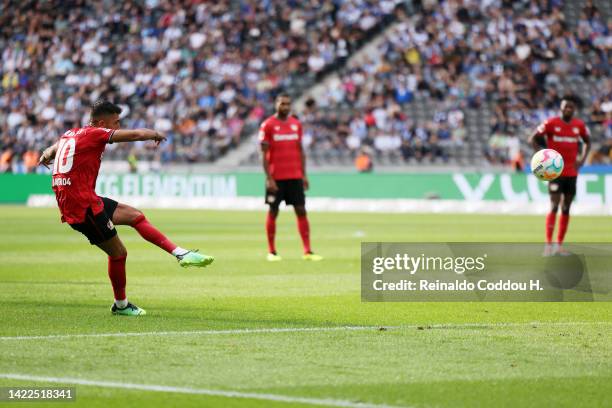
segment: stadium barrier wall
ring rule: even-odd
[[[548,200],[545,184],[531,175],[496,173],[391,173],[369,174],[333,173],[314,173],[310,175],[311,188],[308,192],[308,207],[313,210],[354,211],[480,212],[525,214],[546,212]],[[171,174],[151,173],[147,174],[100,174],[96,188],[98,194],[117,198],[144,207],[185,208],[253,209],[263,209],[264,177],[258,173],[188,174]],[[22,175],[0,174],[0,203],[14,203],[36,205],[54,205],[49,174],[34,174]],[[578,176],[575,214],[609,214],[612,206],[612,174],[599,174],[589,173]]]

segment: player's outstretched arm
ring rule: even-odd
[[[58,145],[58,141],[56,143],[44,150],[40,157],[38,164],[38,165],[42,165],[48,168],[51,163],[55,157]]]
[[[156,131],[149,129],[118,129],[120,130],[115,130],[112,136],[111,141],[116,143],[125,142],[130,142],[152,140],[158,144],[166,139],[166,137],[160,133]]]

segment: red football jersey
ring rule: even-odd
[[[111,140],[114,130],[89,126],[84,128],[75,128],[67,131],[60,138],[53,167],[52,185],[62,217],[62,222],[67,222],[72,224],[83,222],[87,208],[91,207],[93,214],[98,214],[104,208],[101,200],[94,191],[103,153],[107,143],[112,142]]]
[[[573,177],[577,176],[578,171],[576,167],[577,158],[579,153],[579,145],[580,139],[584,140],[588,140],[590,136],[590,132],[582,120],[574,118],[568,123],[559,117],[554,117],[548,119],[537,128],[537,133],[545,137],[547,148],[553,149],[560,153],[564,161],[564,167],[561,176]]]
[[[302,163],[301,149],[302,137],[302,126],[299,120],[294,117],[290,116],[284,121],[279,119],[273,115],[266,119],[260,127],[259,136],[260,142],[265,142],[269,144],[269,149],[267,153],[267,158],[269,162],[269,168],[271,176],[275,180],[300,179],[304,178]]]

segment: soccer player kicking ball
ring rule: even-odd
[[[553,149],[560,153],[564,161],[564,167],[560,176],[556,179],[549,182],[549,191],[551,206],[550,212],[546,215],[546,244],[544,255],[564,254],[562,246],[569,222],[570,208],[576,192],[576,183],[578,171],[585,161],[590,149],[590,133],[584,122],[574,116],[579,101],[573,96],[563,96],[560,107],[561,116],[552,117],[541,123],[529,140],[531,144],[536,151],[542,148],[548,148]],[[561,206],[556,246],[552,241],[559,206]],[[582,141],[581,156],[578,158],[579,146]]]
[[[287,205],[292,205],[296,214],[298,229],[303,242],[304,260],[318,261],[323,260],[321,256],[313,253],[310,246],[309,227],[305,206],[305,191],[309,186],[305,168],[305,156],[302,146],[302,125],[298,119],[290,115],[291,107],[291,98],[286,94],[279,94],[275,102],[275,114],[266,119],[260,127],[259,138],[263,155],[263,166],[266,177],[265,201],[269,206],[266,223],[266,228],[269,250],[267,261],[280,261],[281,257],[277,254],[275,246],[276,219],[278,215],[280,203],[284,200]]]
[[[175,256],[182,267],[194,266],[203,267],[213,262],[213,257],[184,249],[174,244],[150,223],[139,210],[105,197],[99,197],[94,191],[103,153],[107,144],[151,140],[158,144],[166,138],[156,131],[145,129],[126,130],[119,128],[119,116],[121,108],[107,101],[98,101],[92,106],[90,126],[82,128],[73,128],[64,133],[57,143],[45,150],[40,159],[40,164],[47,166],[54,160],[52,176],[52,185],[61,214],[61,220],[86,236],[92,245],[96,245],[108,255],[108,274],[112,284],[115,300],[111,308],[112,314],[134,316],[147,314],[144,310],[127,301],[126,293],[126,266],[127,250],[118,236],[114,225],[128,225],[136,229],[143,238]]]

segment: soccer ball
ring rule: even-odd
[[[538,179],[548,181],[556,179],[562,173],[564,166],[564,161],[562,156],[556,151],[552,149],[542,149],[534,154],[531,161],[531,171]]]

